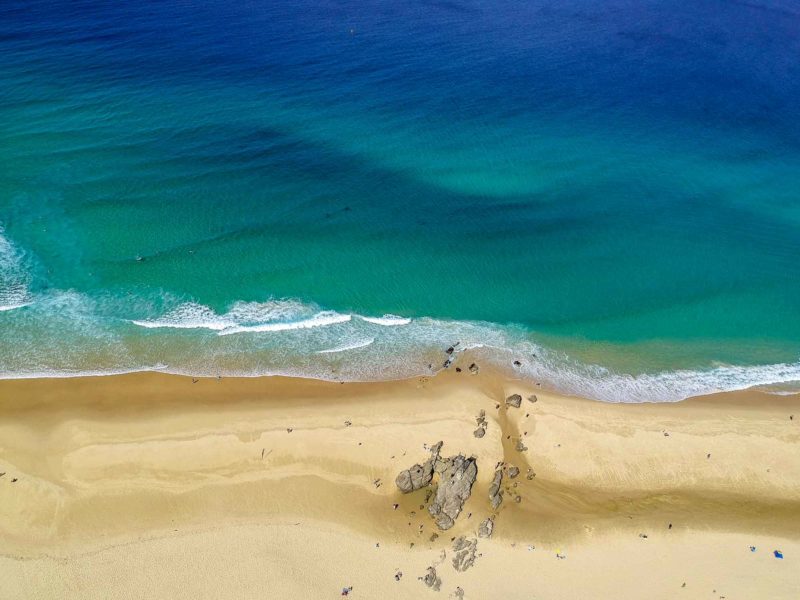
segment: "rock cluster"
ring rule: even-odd
[[[485,435],[488,424],[485,417],[485,411],[481,410],[476,420],[478,427],[472,434],[477,438],[481,438]]]
[[[453,543],[453,550],[455,554],[452,560],[452,564],[456,571],[462,572],[473,566],[476,558],[477,543],[476,539],[469,540],[462,536],[456,539]]]
[[[438,527],[443,530],[451,528],[471,493],[471,489],[477,477],[477,464],[475,458],[461,455],[445,458],[440,457],[440,451],[443,443],[441,441],[431,448],[431,456],[423,465],[416,464],[409,469],[403,471],[396,477],[396,484],[402,493],[409,493],[427,486],[432,482],[434,473],[439,474],[439,482],[434,499],[428,508],[429,513],[433,516]]]

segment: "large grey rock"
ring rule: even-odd
[[[492,509],[496,510],[502,502],[503,492],[501,488],[503,473],[501,468],[498,468],[495,472],[493,480],[490,486],[488,494]]]
[[[522,398],[520,394],[514,394],[507,397],[506,402],[507,406],[518,408],[521,406]]]
[[[462,572],[473,566],[476,558],[477,540],[473,539],[469,540],[462,536],[453,541],[453,550],[455,554],[452,560],[452,564],[456,571]]]
[[[490,538],[493,532],[494,522],[493,524],[493,519],[490,517],[481,522],[479,526],[478,531],[478,537],[483,538]]]
[[[409,493],[427,486],[431,483],[436,462],[439,458],[439,453],[443,443],[440,441],[431,448],[431,457],[422,465],[416,464],[410,468],[401,472],[397,477],[395,483],[402,493]]]
[[[477,476],[477,463],[474,457],[467,458],[463,454],[445,459],[440,458],[435,462],[434,469],[439,475],[439,483],[435,497],[428,509],[440,529],[446,530],[452,527],[464,504],[471,494],[471,489]]]

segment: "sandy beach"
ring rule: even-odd
[[[395,382],[347,384],[285,378],[199,379],[153,373],[103,377],[1,381],[0,391],[0,598],[335,598],[352,585],[351,598],[620,598],[797,599],[800,595],[800,398],[752,392],[731,393],[670,404],[609,404],[555,395],[485,371],[473,376],[465,372]],[[479,474],[454,528],[439,532],[427,510],[425,489],[402,495],[394,483],[398,473],[428,458],[428,446],[442,440],[442,455],[475,456]],[[519,476],[503,478],[504,500],[496,512],[489,506],[488,491],[497,463],[520,468]],[[453,568],[453,538],[478,539],[474,566],[462,572]],[[442,582],[438,593],[420,580],[432,565]],[[480,521],[494,514],[492,538],[475,537]],[[486,412],[486,435],[474,436],[479,411]],[[505,398],[518,392],[523,399],[519,408],[506,406]]]

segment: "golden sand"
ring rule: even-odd
[[[465,598],[545,599],[800,598],[800,397],[745,392],[693,399],[675,404],[609,404],[558,396],[485,372],[370,384],[341,384],[283,378],[199,379],[159,374],[0,382],[0,546],[0,598],[333,598],[352,585],[351,598],[448,598],[461,588]],[[472,495],[453,529],[440,533],[423,507],[425,490],[402,496],[393,484],[397,472],[427,458],[425,445],[442,440],[444,456],[460,453],[477,456],[479,473]],[[492,539],[479,539],[476,565],[463,573],[452,568],[451,537],[474,536],[480,521],[493,514],[486,494],[497,462],[517,465],[522,474],[505,482],[505,500],[497,512]],[[430,591],[418,578],[433,564],[442,580],[441,592]],[[485,438],[474,438],[475,418],[482,408],[489,422]],[[538,396],[517,409],[504,406],[510,393]],[[520,438],[527,451],[515,449]]]

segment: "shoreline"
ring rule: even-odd
[[[429,592],[417,577],[445,551],[448,558],[439,567],[445,597],[459,584],[469,598],[482,598],[499,589],[508,597],[526,597],[512,579],[535,586],[541,597],[641,598],[641,589],[599,583],[622,565],[642,563],[642,572],[616,576],[663,582],[664,589],[649,587],[648,597],[669,598],[680,591],[666,585],[675,570],[697,584],[711,576],[720,588],[732,583],[752,594],[781,598],[797,597],[792,564],[800,554],[800,398],[753,391],[733,392],[669,403],[608,403],[554,394],[482,369],[478,375],[448,373],[380,383],[340,383],[280,377],[210,379],[148,373],[79,378],[0,380],[0,576],[25,585],[14,598],[52,597],[103,598],[102,579],[90,575],[96,569],[125,568],[136,554],[146,563],[151,552],[197,579],[176,590],[167,576],[144,597],[222,597],[209,572],[224,551],[244,562],[257,555],[267,562],[280,555],[281,569],[262,573],[274,590],[303,598],[337,595],[331,572],[303,556],[311,535],[344,580],[354,579],[354,597],[375,579],[372,593],[391,598],[417,598]],[[398,472],[428,458],[424,445],[442,440],[444,455],[476,456],[479,474],[454,528],[438,532],[424,505],[424,491],[402,495],[393,484]],[[450,565],[452,536],[474,537],[479,522],[495,514],[493,537],[478,540],[478,558],[470,571],[456,572]],[[505,501],[492,512],[487,492],[497,462],[513,463],[522,474],[504,483]],[[240,587],[229,590],[230,598],[255,597],[260,575],[239,573]],[[119,581],[119,595],[129,595],[144,575],[130,575]],[[730,559],[709,567],[696,553],[733,554]],[[473,436],[479,411],[485,410],[488,426],[484,438]],[[506,407],[505,398],[515,392],[524,397],[520,408]],[[375,573],[358,573],[358,561],[375,561]],[[262,538],[267,527],[287,551]],[[284,573],[318,572],[302,582]],[[492,571],[501,559],[515,576]],[[206,549],[197,556],[186,555],[184,548],[199,545]],[[783,561],[765,555],[778,547],[786,553]],[[710,597],[693,586],[685,597]],[[336,549],[342,544],[352,549],[352,560]],[[407,573],[401,581],[394,580],[395,567]],[[536,569],[524,567],[535,555]],[[528,450],[515,449],[519,439]]]

